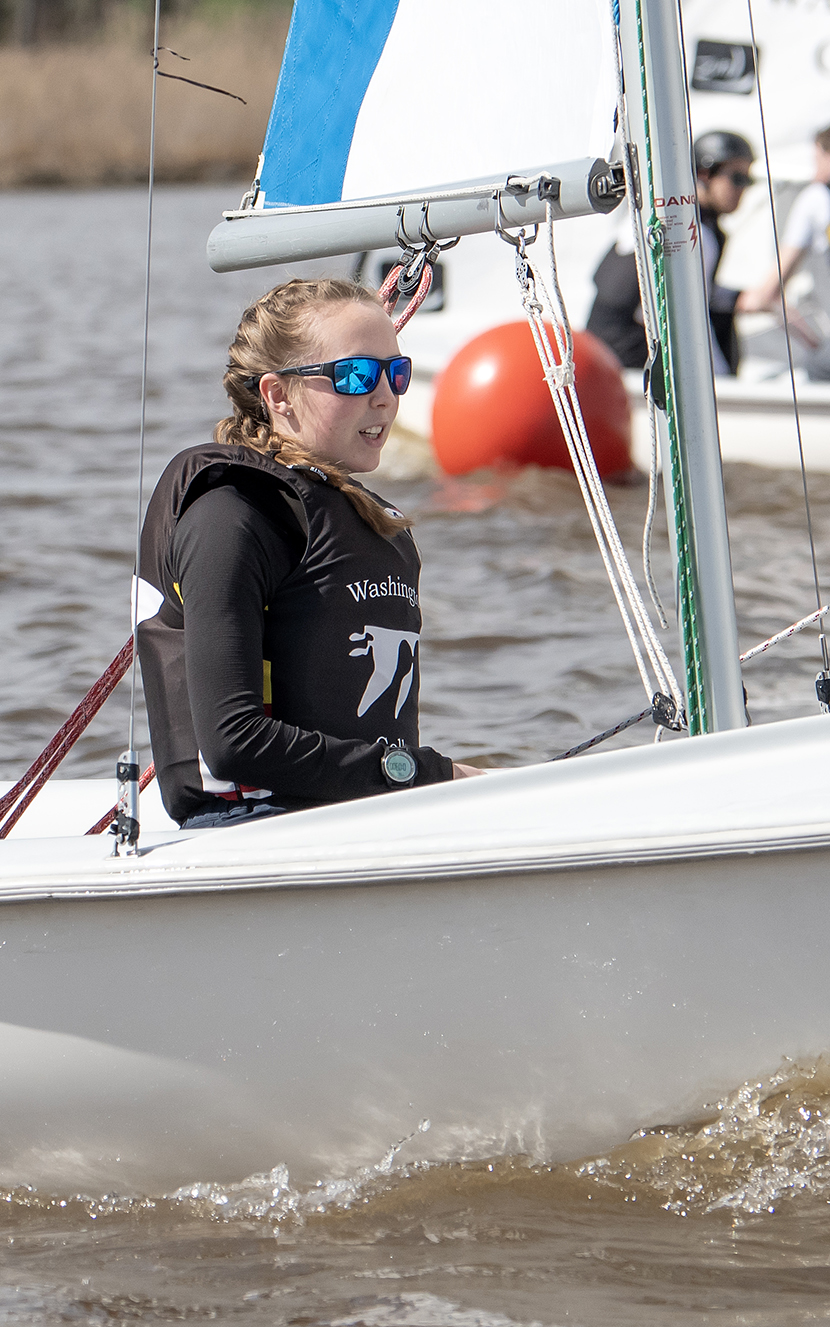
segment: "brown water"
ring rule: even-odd
[[[682,1129],[664,1128],[622,1144],[607,1155],[553,1168],[529,1166],[522,1158],[477,1164],[461,1162],[389,1175],[382,1167],[348,1182],[296,1192],[281,1169],[226,1190],[203,1183],[165,1199],[42,1198],[21,1189],[7,1195],[0,1222],[0,1322],[32,1324],[185,1321],[350,1327],[509,1327],[513,1324],[658,1325],[679,1323],[769,1327],[826,1320],[830,1315],[830,1125],[830,1071],[821,1063],[805,1073],[790,1065],[771,1085],[749,1085],[713,1107],[705,1120]]]
[[[225,1191],[200,1174],[186,1192],[164,1199],[125,1194],[99,1202],[72,1195],[0,1194],[0,1324],[198,1321],[388,1327],[507,1327],[514,1324],[794,1324],[830,1319],[830,1072],[821,1065],[784,1067],[777,1082],[742,1086],[697,1124],[624,1140],[610,1154],[551,1169],[530,1167],[525,1160],[447,1164],[402,1175],[379,1165],[348,1183],[296,1191],[281,1168]],[[20,774],[127,637],[134,523],[145,201],[141,192],[0,195],[4,286],[0,335],[0,624],[0,778]],[[643,707],[642,693],[574,484],[566,475],[537,472],[440,484],[429,479],[387,482],[385,491],[419,518],[417,534],[424,558],[423,736],[446,752],[494,763],[522,763],[563,748]],[[170,189],[158,194],[148,421],[148,487],[175,450],[205,438],[222,408],[220,381],[227,340],[245,303],[277,278],[270,272],[217,278],[203,260],[204,240],[229,195],[207,189]],[[814,607],[799,476],[736,466],[726,475],[742,647],[746,648]],[[747,666],[746,680],[755,721],[815,712],[816,635],[811,631]],[[66,762],[66,774],[109,775],[126,739],[126,696],[117,694]],[[638,547],[646,494],[636,487],[613,491],[612,502],[632,560]],[[811,483],[820,563],[830,574],[830,477]],[[658,533],[654,560],[661,585],[670,599],[666,542]],[[645,724],[617,741],[652,740]]]

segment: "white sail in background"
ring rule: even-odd
[[[752,12],[759,57],[758,62],[767,126],[771,174],[776,180],[806,180],[812,175],[812,140],[816,132],[830,125],[830,7],[815,0],[752,0]],[[729,129],[746,136],[761,156],[762,140],[757,94],[752,76],[750,19],[746,0],[683,0],[682,6],[693,132],[696,136],[713,129]]]

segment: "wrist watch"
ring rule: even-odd
[[[418,764],[412,752],[405,746],[388,745],[381,758],[381,770],[387,784],[392,789],[396,789],[410,787],[414,782],[418,773]]]

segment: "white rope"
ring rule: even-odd
[[[649,485],[647,513],[644,523],[642,547],[643,568],[650,596],[662,628],[668,628],[668,620],[653,575],[651,563],[651,542],[657,502],[658,456],[658,449],[655,402],[649,393],[647,404],[650,443]]]
[[[589,487],[575,451],[569,425],[562,403],[563,389],[552,388],[549,377],[548,382],[563,434],[570,453],[587,512],[623,622],[647,696],[651,698],[653,689],[634,628],[616,575],[614,566],[592,499]],[[549,347],[544,346],[547,338],[543,327],[540,335],[535,317],[529,313],[529,322],[538,353],[543,364]]]
[[[768,649],[802,631],[809,626],[817,622],[830,611],[830,605],[821,608],[740,655],[740,662],[743,663],[763,653]]]
[[[594,459],[574,382],[573,335],[559,284],[553,236],[553,211],[547,204],[547,229],[553,300],[541,276],[530,268],[522,243],[517,247],[516,272],[522,292],[522,301],[589,517],[647,696],[651,698],[655,690],[671,695],[679,711],[683,705],[682,692],[647,612],[616,527]],[[556,346],[555,353],[544,320],[546,310],[549,317]],[[656,685],[652,682],[643,654],[648,658]]]
[[[747,10],[752,48],[763,151],[771,218],[780,297],[783,320],[791,394],[793,406],[807,529],[817,610],[820,610],[822,593],[820,583],[805,459],[797,387],[794,372],[792,341],[787,313],[786,300],[781,258],[777,212],[769,155],[763,92],[753,13],[751,0],[747,0]],[[825,677],[830,673],[830,657],[825,636],[822,632],[819,639]]]
[[[617,125],[624,142],[623,159],[627,203],[634,241],[634,253],[647,347],[650,357],[659,343],[656,329],[657,321],[651,285],[647,279],[645,255],[646,239],[641,210],[637,205],[637,194],[628,147],[627,120],[616,8],[619,0],[611,0],[612,28],[617,100]],[[658,473],[658,446],[655,403],[653,393],[649,390],[646,403],[649,423],[650,451],[648,508],[644,524],[642,551],[644,575],[661,627],[667,629],[668,620],[657,589],[651,566],[651,540],[656,509]]]
[[[642,639],[651,660],[654,671],[662,683],[660,689],[666,694],[671,694],[680,712],[683,706],[682,692],[660,641],[651,622],[617,530],[591,448],[575,387],[571,386],[568,395],[577,426],[579,450],[589,479],[592,497],[598,512]],[[556,301],[556,311],[552,307],[543,281],[541,287],[552,316],[554,331],[558,331],[560,318],[573,380],[573,340],[569,319],[560,287],[554,245],[552,208],[548,203],[547,212],[548,254],[551,267],[552,287]]]
[[[154,17],[153,74],[151,98],[148,190],[147,211],[141,377],[135,541],[135,587],[131,608],[131,631],[133,642],[133,655],[131,669],[128,737],[129,750],[134,751],[137,698],[138,648],[137,634],[141,578],[141,540],[146,438],[146,413],[148,388],[149,312],[151,285],[151,270],[153,227],[158,59],[161,0],[155,0]]]

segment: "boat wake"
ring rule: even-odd
[[[25,1184],[0,1193],[7,1220],[23,1215],[23,1209],[45,1215],[50,1211],[84,1222],[147,1210],[176,1219],[229,1223],[254,1221],[270,1227],[275,1235],[295,1236],[301,1230],[365,1236],[365,1221],[410,1227],[414,1220],[422,1222],[428,1241],[450,1239],[460,1210],[464,1212],[463,1236],[474,1238],[477,1223],[491,1220],[493,1207],[542,1203],[548,1211],[590,1204],[592,1210],[612,1210],[628,1204],[687,1218],[722,1211],[736,1215],[771,1213],[802,1200],[830,1201],[830,1056],[808,1065],[788,1061],[768,1080],[745,1083],[710,1107],[697,1122],[645,1127],[605,1154],[563,1163],[539,1164],[524,1156],[400,1165],[398,1154],[410,1138],[397,1141],[377,1163],[344,1178],[321,1180],[307,1187],[294,1187],[285,1164],[230,1185],[197,1180],[161,1197],[109,1193],[95,1198],[79,1193],[59,1197]],[[424,1119],[416,1132],[427,1132],[431,1123]]]

